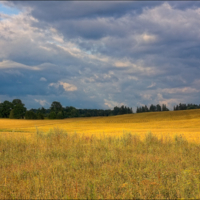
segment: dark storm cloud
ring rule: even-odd
[[[129,2],[115,1],[117,2],[107,1],[109,2],[101,1],[93,1],[95,2],[87,1],[82,2],[80,1],[67,1],[69,2],[63,1],[58,2],[52,1],[48,2],[42,1],[38,2],[30,1],[20,2],[22,1],[7,2],[7,4],[11,6],[16,6],[19,8],[25,8],[29,7],[33,9],[31,9],[31,13],[34,17],[43,21],[50,22],[65,20],[89,18],[106,17],[110,17],[118,18],[131,11],[136,14],[140,14],[145,7],[151,8],[157,5],[163,4],[160,2]]]
[[[200,6],[200,2],[198,1],[181,1],[183,2],[177,1],[168,1],[169,4],[170,2],[170,6],[171,4],[174,8],[182,10],[186,10],[190,8],[192,9],[199,8]]]
[[[200,61],[199,57],[200,49],[200,28],[199,2],[104,2],[80,2],[76,1],[46,2],[17,1],[5,3],[10,6],[16,7],[22,12],[15,16],[1,15],[0,28],[0,78],[1,92],[0,100],[14,96],[23,97],[28,107],[42,105],[48,106],[54,100],[60,101],[64,105],[72,105],[81,108],[111,108],[117,105],[125,104],[132,107],[153,103],[166,103],[170,106],[183,101],[189,101],[195,103],[200,103],[198,86],[200,82]]]
[[[70,2],[44,2],[22,2],[8,2],[8,4],[15,5],[21,8],[31,8],[30,14],[35,18],[39,20],[38,22],[33,22],[33,25],[40,27],[43,26],[49,27],[53,26],[60,31],[66,36],[71,37],[69,38],[75,37],[73,38],[81,37],[89,39],[97,39],[107,36],[105,35],[115,34],[119,36],[122,36],[125,30],[124,28],[120,30],[115,28],[116,21],[119,18],[125,15],[130,13],[134,16],[142,12],[144,8],[151,8],[162,3],[163,2],[102,2],[98,1],[92,2],[76,2],[78,1]],[[106,23],[106,19],[108,19],[112,18],[111,24]],[[112,24],[113,26],[110,30],[109,26]],[[99,19],[105,19],[104,21]]]

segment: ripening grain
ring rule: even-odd
[[[0,135],[2,132],[6,132],[14,136],[15,134],[19,135],[17,132],[24,136],[28,137],[35,133],[36,127],[43,132],[47,132],[55,127],[58,127],[64,130],[68,133],[75,133],[82,134],[90,136],[94,134],[94,135],[98,137],[106,136],[121,136],[127,132],[134,134],[139,134],[141,138],[144,138],[146,133],[151,132],[159,138],[164,136],[173,138],[177,135],[181,135],[185,138],[190,142],[200,142],[200,110],[175,111],[132,114],[115,116],[103,117],[74,118],[61,120],[20,120],[4,119],[0,119]]]
[[[136,136],[129,134],[124,134],[122,138],[110,137],[99,138],[95,137],[81,136],[77,134],[68,134],[57,128],[46,134],[39,133],[32,136],[32,140],[24,138],[0,137],[0,199],[147,199],[151,198],[155,199],[200,198],[200,160],[199,158],[200,146],[196,144],[190,144],[182,138],[177,136],[175,140],[160,140],[151,134],[146,135],[145,139],[142,141]]]
[[[200,198],[200,141],[199,137],[200,131],[200,110],[191,110],[187,111],[146,113],[107,117],[78,118],[59,120],[22,120],[0,119],[0,199],[122,199],[155,198],[159,199],[196,198]]]

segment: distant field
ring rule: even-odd
[[[12,134],[13,136],[19,133],[22,136],[30,136],[36,133],[36,126],[40,131],[47,132],[55,127],[59,127],[69,133],[75,133],[84,134],[89,136],[93,134],[99,137],[103,135],[116,136],[121,136],[125,133],[129,132],[133,134],[138,134],[143,139],[146,133],[151,132],[158,137],[173,137],[180,134],[184,137],[189,141],[194,142],[200,142],[200,110],[195,110],[177,111],[144,113],[121,115],[118,116],[102,117],[74,118],[61,120],[20,120],[4,119],[0,119],[0,134],[3,133],[8,135]]]

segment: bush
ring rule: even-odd
[[[58,119],[63,119],[64,117],[62,112],[61,111],[59,112],[58,113],[56,117]]]
[[[44,115],[42,113],[38,113],[37,115],[37,119],[44,119]]]
[[[15,119],[23,119],[25,115],[26,111],[26,109],[23,104],[18,104],[16,105],[15,105],[13,110],[11,111],[13,112],[11,117],[13,117]]]
[[[28,119],[37,119],[37,115],[32,111],[27,111],[25,114],[25,118]],[[12,112],[12,111],[11,110],[11,112]]]
[[[51,119],[56,119],[56,114],[53,110],[49,115],[48,118]]]
[[[14,119],[14,109],[12,109],[9,116],[10,119]]]
[[[19,105],[15,106],[15,108],[11,110],[9,117],[11,119],[23,119],[24,117],[25,112],[25,108],[23,106]]]

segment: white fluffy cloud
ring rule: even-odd
[[[38,99],[34,99],[35,101],[36,102],[40,104],[42,106],[50,105],[46,100]]]
[[[76,91],[77,89],[77,87],[75,85],[64,82],[60,81],[59,84],[62,85],[65,91]]]
[[[40,70],[41,68],[37,66],[29,66],[19,63],[8,60],[2,60],[4,61],[0,62],[0,70],[3,69],[21,69],[36,70]]]
[[[42,77],[41,76],[40,81],[45,81],[46,83],[47,79],[43,77]]]
[[[106,99],[104,99],[104,105],[108,106],[111,110],[112,109],[114,108],[112,107],[119,106],[119,107],[126,104],[122,103],[118,103],[118,102]]]
[[[57,87],[62,86],[63,88],[66,92],[69,91],[76,91],[77,89],[77,87],[75,85],[71,84],[61,81],[60,81],[56,83],[50,83],[49,86],[54,86],[52,87],[59,88]]]

